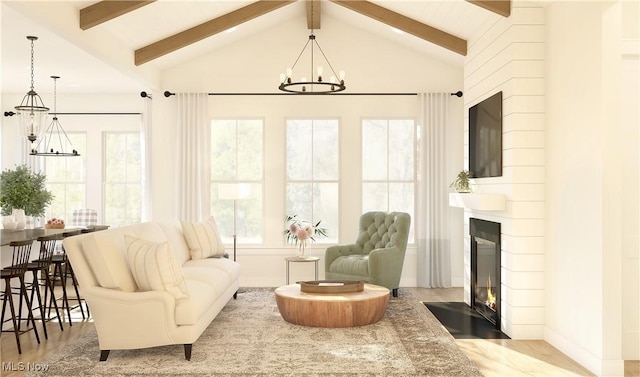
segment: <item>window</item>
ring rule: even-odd
[[[82,155],[78,157],[48,157],[43,159],[44,163],[44,169],[47,179],[47,187],[52,193],[54,197],[50,205],[46,214],[46,218],[54,218],[71,219],[73,210],[80,208],[86,208],[86,156]],[[74,133],[68,132],[67,135],[76,150],[86,151],[87,138],[85,133]]]
[[[297,215],[301,219],[315,223],[322,220],[321,226],[328,229],[328,237],[317,241],[322,242],[337,242],[339,225],[339,202],[338,198],[339,188],[339,122],[333,118],[326,120],[288,120],[286,131],[286,158],[287,168],[286,175],[287,179],[286,188],[286,215]]]
[[[236,232],[238,242],[251,243],[263,243],[263,204],[262,200],[263,178],[263,120],[259,119],[224,119],[211,121],[211,212],[216,220],[221,237],[227,243],[232,242],[234,222],[234,200],[219,198],[219,184],[237,183],[250,188],[248,198],[236,200]]]
[[[139,114],[123,114],[93,115],[78,114],[71,116],[64,116],[63,126],[75,149],[80,153],[80,157],[50,157],[40,158],[40,162],[47,177],[47,185],[55,196],[46,214],[47,218],[55,217],[63,219],[70,224],[74,210],[87,208],[96,210],[98,215],[98,223],[115,227],[139,222],[142,217],[141,199],[142,195],[141,189],[143,176],[141,160],[140,118]]]
[[[140,132],[106,132],[103,134],[104,152],[104,221],[112,227],[120,226],[140,222],[142,210],[142,170]]]
[[[414,219],[415,179],[415,120],[399,119],[401,120],[362,120],[362,206],[363,212],[372,211],[397,211],[408,212]],[[409,238],[413,240],[413,226]]]

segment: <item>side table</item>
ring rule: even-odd
[[[315,266],[315,279],[313,280],[318,280],[318,263],[320,259],[319,257],[315,257],[311,256],[305,257],[291,256],[293,257],[285,257],[286,265],[286,284],[289,285],[290,267],[291,262],[297,263],[304,262],[314,262]]]

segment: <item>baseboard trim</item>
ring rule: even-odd
[[[599,376],[624,376],[624,360],[603,360],[582,347],[547,327],[544,327],[544,340],[593,373]]]

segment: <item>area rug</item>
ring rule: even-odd
[[[191,361],[185,361],[182,345],[156,347],[138,350],[112,350],[107,362],[98,362],[99,350],[97,337],[94,331],[45,361],[49,368],[46,373],[30,373],[26,376],[241,376],[276,377],[285,376],[336,377],[363,376],[482,376],[476,367],[457,346],[452,337],[426,308],[408,292],[400,290],[399,297],[391,298],[384,318],[376,324],[358,327],[333,329],[298,326],[284,321],[278,312],[273,288],[244,288],[235,300],[231,300],[195,343]]]

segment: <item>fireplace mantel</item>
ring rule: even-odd
[[[477,193],[449,193],[449,206],[463,208],[470,210],[497,211],[504,210],[506,207],[506,196],[501,194]]]

